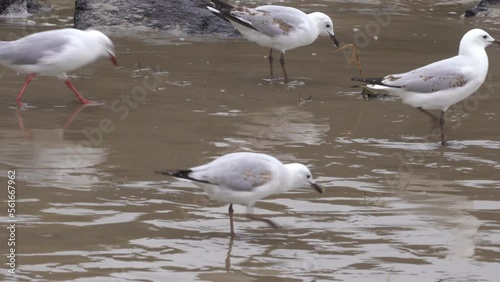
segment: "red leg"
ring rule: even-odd
[[[76,89],[68,79],[66,81],[65,79],[65,84],[74,92],[78,100],[83,104],[88,104],[93,102],[84,98]]]
[[[73,122],[74,120],[79,114],[86,106],[84,105],[79,105],[76,111],[69,117],[65,123],[63,128],[65,129],[65,130],[69,128],[69,127]]]
[[[24,123],[20,113],[21,109],[19,108],[17,108],[16,113],[16,118],[17,118],[20,129],[21,129],[26,132],[25,140],[26,139],[31,139],[33,135],[33,133],[28,129],[24,126]]]
[[[29,74],[19,93],[16,99],[16,100],[18,107],[22,107],[22,103],[21,100],[27,87],[30,82],[35,76],[37,74],[33,73],[31,74]]]

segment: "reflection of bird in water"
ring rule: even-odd
[[[88,189],[99,182],[99,172],[93,167],[105,161],[107,153],[105,148],[86,146],[81,142],[65,140],[65,132],[71,125],[77,116],[86,108],[81,104],[67,119],[62,128],[52,129],[35,129],[27,127],[22,116],[23,111],[18,108],[15,114],[20,130],[0,130],[0,162],[9,167],[19,169],[18,175],[20,179],[39,185],[61,187],[59,188],[75,189],[75,183],[79,183],[76,189]]]
[[[229,242],[228,249],[225,262],[225,271],[229,273],[231,269],[231,263],[230,258],[231,260],[231,254],[234,241],[234,237],[230,237]]]
[[[470,213],[469,211],[474,209],[473,203],[467,195],[460,195],[461,191],[454,182],[441,179],[441,173],[444,156],[444,152],[446,147],[442,147],[440,151],[435,154],[434,158],[438,158],[436,172],[436,177],[429,179],[424,175],[420,175],[413,173],[406,175],[404,190],[396,190],[399,197],[407,205],[412,207],[409,211],[410,222],[415,226],[421,225],[426,227],[421,230],[413,230],[411,236],[406,236],[405,241],[409,244],[414,244],[415,235],[420,238],[428,236],[430,240],[435,240],[432,247],[440,246],[446,249],[445,254],[447,259],[454,260],[460,260],[468,258],[474,255],[476,245],[475,238],[482,223],[479,219]],[[430,226],[433,230],[428,230]],[[427,193],[420,193],[423,191]]]
[[[438,247],[443,248],[442,252],[449,260],[460,260],[469,258],[473,256],[476,248],[476,243],[475,239],[478,235],[479,229],[483,223],[482,221],[468,211],[474,210],[473,203],[466,195],[454,195],[446,193],[441,193],[432,191],[433,181],[420,179],[418,184],[426,186],[427,193],[414,193],[407,191],[401,197],[405,204],[412,207],[408,211],[408,220],[412,222],[411,235],[406,231],[404,235],[396,237],[410,245],[413,245],[417,239],[426,238],[429,243],[429,247],[436,248]],[[446,186],[450,184],[442,181],[439,185]],[[421,189],[416,186],[415,189]]]
[[[236,123],[234,127],[237,127],[234,134],[242,136],[245,140],[249,140],[247,145],[258,150],[266,149],[277,146],[294,145],[317,145],[325,142],[330,127],[328,118],[316,118],[314,114],[299,107],[276,107],[264,111],[246,114],[241,115],[246,121],[243,123]]]

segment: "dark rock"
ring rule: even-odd
[[[500,0],[481,0],[479,3],[467,9],[464,15],[466,17],[472,17],[478,15],[479,13],[483,13],[487,15],[488,9],[494,5],[500,3]]]
[[[44,5],[36,1],[34,1],[28,0],[27,7],[27,9],[28,13],[33,14],[46,7],[46,5]]]
[[[0,14],[1,14],[5,13],[9,6],[14,5],[20,6],[24,5],[24,3],[28,0],[0,0]]]
[[[208,0],[97,0],[76,0],[75,17],[74,16],[75,28],[84,29],[91,27],[114,27],[127,29],[138,28],[143,28],[167,30],[179,30],[184,33],[192,35],[218,34],[228,36],[238,36],[239,34],[230,24],[218,18],[207,10]]]
[[[3,14],[8,11],[9,6],[14,6],[18,8],[16,12],[23,12],[27,11],[27,12],[32,14],[40,10],[40,9],[44,6],[36,1],[30,0],[0,0],[0,14]]]
[[[9,5],[10,7],[11,2],[10,4],[10,1],[6,0],[0,0],[0,11],[2,14]]]

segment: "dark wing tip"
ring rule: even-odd
[[[352,81],[365,82],[363,83],[374,84],[384,85],[382,81],[383,81],[384,78],[351,78]]]
[[[233,9],[236,8],[224,2],[217,0],[211,0],[211,6],[212,7],[208,6],[206,7],[215,15],[224,20],[228,22],[234,22],[253,30],[260,32],[252,23],[247,21],[244,19],[232,14]]]
[[[401,88],[401,86],[388,85],[383,82],[386,78],[384,77],[381,77],[377,78],[351,78],[352,81],[356,81],[361,82],[372,85],[378,85],[395,88]]]
[[[172,176],[178,178],[180,178],[202,183],[213,184],[205,180],[196,179],[190,176],[190,173],[193,172],[192,170],[188,169],[186,170],[159,170],[154,172],[157,174],[159,174]]]
[[[189,174],[193,171],[191,170],[158,170],[154,172],[157,174],[159,174],[172,176],[180,178],[190,178]]]

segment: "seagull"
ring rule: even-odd
[[[463,100],[478,90],[485,80],[488,70],[488,58],[485,48],[493,43],[500,44],[500,43],[482,29],[472,29],[465,34],[460,42],[458,55],[444,60],[438,61],[406,73],[388,75],[381,78],[352,78],[352,80],[367,83],[369,85],[361,86],[376,90],[381,90],[402,98],[402,102],[416,108],[440,122],[441,136],[441,144],[446,145],[444,129],[444,113],[452,105]],[[427,110],[441,110],[439,118]]]
[[[228,209],[230,221],[230,227],[231,237],[235,236],[233,225],[233,204],[239,204],[247,207],[247,217],[251,219],[264,222],[275,228],[279,226],[269,219],[259,217],[253,214],[253,207],[256,201],[268,196],[285,192],[302,187],[311,187],[320,193],[325,192],[323,188],[314,181],[308,168],[302,164],[296,163],[284,164],[274,157],[265,154],[246,152],[238,152],[224,155],[207,164],[183,170],[171,170],[155,171],[155,173],[171,176],[192,181],[204,190],[211,199],[231,204]]]
[[[269,61],[271,78],[274,78],[273,71],[273,58],[272,53],[273,49],[281,52],[280,61],[284,77],[284,82],[288,83],[289,80],[285,66],[285,51],[303,46],[309,45],[315,41],[319,35],[328,36],[333,40],[336,47],[340,45],[334,34],[333,23],[330,17],[323,13],[319,12],[315,12],[307,14],[295,8],[275,5],[265,5],[254,8],[242,7],[235,7],[219,0],[211,0],[212,6],[206,6],[209,10],[220,18],[231,23],[245,38],[263,47],[271,48],[268,57]]]
[[[84,31],[70,28],[35,33],[11,42],[0,41],[0,64],[5,66],[19,73],[27,73],[28,76],[18,95],[16,100],[19,107],[23,106],[21,100],[27,87],[30,82],[36,75],[47,76],[54,76],[65,81],[65,83],[75,94],[78,100],[83,104],[88,104],[93,102],[84,98],[76,89],[68,78],[66,73],[88,64],[96,60],[101,57],[108,57],[115,66],[117,66],[117,62],[114,51],[114,46],[111,40],[105,35],[99,31],[90,29]]]

